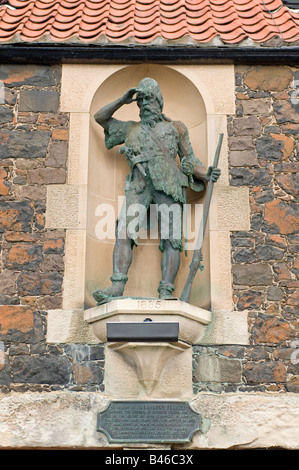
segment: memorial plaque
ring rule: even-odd
[[[194,433],[201,429],[201,415],[192,410],[188,402],[170,401],[112,401],[104,411],[98,413],[97,431],[104,433],[110,443],[183,443],[190,442]]]

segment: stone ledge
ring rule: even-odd
[[[104,410],[107,406],[110,398],[100,393],[78,392],[49,392],[44,393],[35,393],[0,395],[0,448],[4,449],[11,448],[45,449],[49,448],[64,449],[101,449],[110,448],[104,435],[96,431],[96,425],[97,413]],[[285,449],[299,449],[298,429],[299,423],[299,394],[248,393],[244,394],[213,394],[202,393],[194,397],[190,406],[210,421],[210,428],[206,434],[195,433],[191,443],[178,448],[189,449],[246,449],[278,447]]]
[[[156,321],[161,322],[174,321],[179,323],[179,339],[191,344],[199,341],[203,336],[206,326],[211,322],[211,312],[184,302],[177,300],[167,300],[135,298],[128,298],[125,297],[113,300],[108,303],[85,310],[84,319],[91,324],[94,333],[101,342],[106,342],[107,338],[106,327],[107,321],[118,322],[142,322],[149,318],[154,322]]]
[[[86,320],[86,316],[90,316],[90,309],[84,312],[83,309],[59,309],[55,310],[49,310],[48,314],[47,337],[47,343],[98,343],[99,341],[94,334],[91,327]],[[218,311],[211,314],[211,320],[207,327],[204,335],[199,344],[207,345],[211,344],[215,345],[220,344],[240,344],[245,345],[249,344],[248,333],[248,311],[240,312]],[[110,316],[107,314],[107,320]],[[146,317],[150,315],[142,315]]]
[[[101,448],[107,445],[104,435],[96,432],[97,412],[104,410],[108,403],[108,398],[98,393],[76,393],[55,392],[51,393],[32,393],[0,395],[0,413],[1,417],[0,428],[0,448],[26,448],[31,449],[42,448],[46,449],[51,447],[60,449],[83,448]]]
[[[227,394],[218,395],[202,393],[197,395],[191,404],[194,410],[201,413],[212,422],[208,433],[203,435],[196,434],[190,447],[197,449],[207,448],[212,449],[246,449],[280,447],[284,449],[299,449],[298,427],[299,423],[299,394],[270,394],[265,393]]]

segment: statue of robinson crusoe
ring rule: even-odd
[[[217,181],[220,175],[220,170],[211,166],[207,171],[194,155],[191,145],[187,128],[182,122],[169,120],[163,113],[163,98],[158,83],[150,78],[145,78],[139,84],[137,88],[132,88],[125,92],[123,96],[99,110],[95,115],[95,121],[104,128],[106,148],[110,149],[118,145],[124,144],[120,151],[125,153],[130,167],[130,174],[127,178],[125,194],[125,211],[122,210],[117,222],[116,239],[113,255],[113,274],[111,278],[112,284],[109,288],[96,290],[93,294],[99,305],[123,294],[129,268],[131,264],[133,246],[138,244],[138,231],[129,229],[132,218],[127,209],[134,204],[143,205],[147,211],[152,203],[167,208],[175,204],[182,210],[185,199],[185,189],[189,186],[196,192],[202,191],[205,187],[205,181]],[[161,237],[161,225],[163,221],[163,213],[159,213],[158,219],[160,240],[160,249],[162,253],[162,277],[158,289],[160,299],[173,299],[174,282],[178,272],[180,263],[180,253],[183,249],[181,225],[178,234],[177,225],[169,216],[168,220],[168,237]],[[132,103],[136,101],[140,111],[140,122],[128,121],[124,122],[113,118],[113,114],[123,105]],[[179,154],[181,168],[177,166],[176,159]]]

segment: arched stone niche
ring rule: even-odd
[[[91,293],[97,288],[109,286],[112,272],[112,255],[114,244],[114,232],[115,220],[119,212],[123,198],[126,178],[129,168],[125,156],[119,154],[119,147],[109,150],[105,148],[103,128],[95,122],[93,116],[97,110],[121,96],[128,88],[137,87],[140,80],[148,76],[156,80],[160,85],[164,101],[164,114],[173,120],[180,120],[187,126],[195,155],[200,159],[204,166],[208,166],[207,141],[207,115],[205,103],[197,87],[183,74],[168,67],[156,65],[138,65],[125,67],[109,76],[99,87],[93,97],[90,108],[89,158],[88,173],[87,202],[86,268],[85,275],[85,304],[87,308],[96,305]],[[161,275],[161,254],[158,247],[159,241],[154,231],[142,231],[138,247],[133,249],[133,260],[129,273],[129,279],[125,289],[125,296],[158,297],[157,289]],[[187,256],[181,252],[181,266],[176,282],[174,295],[179,297],[186,281],[193,252],[192,248],[196,241],[198,227],[204,201],[204,193],[197,193],[187,190],[187,219],[186,242]],[[208,230],[203,251],[205,269],[194,281],[191,303],[210,310],[210,299],[209,238]],[[124,106],[113,116],[119,119],[139,121],[139,111],[136,103]]]
[[[219,133],[223,131],[224,137],[219,163],[222,172],[221,177],[215,186],[210,209],[208,228],[204,248],[204,272],[197,275],[192,293],[191,304],[212,310],[213,318],[208,334],[203,340],[206,344],[244,344],[248,341],[247,312],[233,312],[230,231],[250,230],[249,203],[248,187],[230,187],[228,173],[227,118],[235,113],[235,95],[234,66],[219,64],[168,65],[62,64],[62,77],[60,111],[69,113],[70,125],[67,183],[59,185],[47,185],[46,228],[66,230],[65,259],[62,308],[48,311],[47,341],[51,343],[95,341],[89,326],[84,320],[84,310],[94,306],[95,302],[91,294],[94,288],[107,286],[112,272],[112,255],[114,240],[96,240],[95,225],[101,218],[94,213],[99,204],[113,205],[116,215],[118,194],[124,195],[124,180],[129,168],[124,156],[118,154],[118,149],[105,150],[103,129],[95,123],[93,116],[96,110],[118,97],[129,87],[137,85],[142,78],[150,76],[160,83],[164,97],[166,116],[183,121],[188,128],[195,154],[205,166],[212,165],[217,144]],[[157,240],[142,241],[135,254],[125,295],[156,296],[160,275],[160,256]],[[190,251],[187,260],[181,253],[181,268],[176,284],[175,295],[180,296],[185,281],[192,252]],[[120,119],[138,119],[138,111],[135,103],[122,108],[117,115]],[[189,192],[187,201],[200,204],[204,200]]]

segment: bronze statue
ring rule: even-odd
[[[100,109],[95,115],[95,121],[104,128],[106,148],[110,149],[118,145],[125,145],[119,150],[126,155],[130,168],[130,174],[127,178],[125,193],[125,204],[127,209],[134,204],[141,204],[147,209],[153,204],[168,208],[174,204],[182,210],[183,205],[186,201],[185,191],[188,186],[198,192],[204,190],[206,181],[216,182],[220,175],[220,169],[211,166],[207,171],[194,155],[186,126],[181,121],[172,121],[163,114],[163,98],[158,83],[150,78],[144,78],[137,87],[127,90],[122,97]],[[125,217],[120,215],[117,221],[116,240],[113,255],[113,274],[111,278],[112,284],[109,288],[96,290],[93,294],[99,305],[123,294],[129,268],[131,264],[133,247],[138,244],[138,236],[135,231],[130,230],[130,222],[132,218],[125,209]],[[183,249],[182,234],[182,229],[177,233],[173,219],[169,218],[168,237],[161,237],[161,214],[159,214],[160,249],[163,254],[161,263],[162,277],[158,289],[160,299],[173,299],[174,282],[178,272],[180,263],[180,253]],[[140,122],[128,121],[121,121],[113,118],[113,114],[121,107],[136,101],[139,108]],[[178,154],[180,161],[180,169],[175,161]]]

